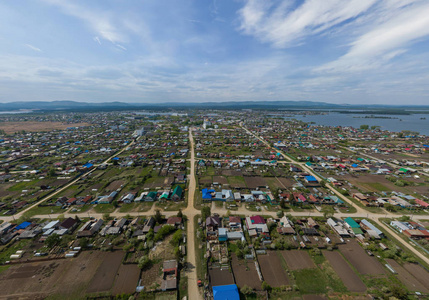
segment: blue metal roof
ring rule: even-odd
[[[213,296],[214,300],[240,300],[240,298],[238,290],[237,285],[233,284],[229,285],[217,286],[213,286]]]

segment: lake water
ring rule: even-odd
[[[392,119],[372,118],[364,118],[369,115],[362,114],[345,114],[333,112],[331,113],[316,115],[294,115],[292,118],[306,122],[313,122],[318,125],[331,126],[350,126],[358,129],[361,125],[380,126],[380,129],[389,131],[398,132],[405,130],[414,131],[429,136],[429,115],[425,114],[399,115],[373,115],[377,117],[388,117]],[[425,118],[427,119],[420,119]]]

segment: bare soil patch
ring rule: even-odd
[[[45,298],[50,295],[60,295],[65,299],[71,299],[82,298],[89,283],[94,276],[98,268],[105,258],[106,253],[102,252],[91,253],[86,251],[81,253],[78,257],[69,259],[60,259],[51,261],[28,263],[12,266],[7,270],[1,273],[0,278],[0,298],[9,298],[32,299]]]
[[[209,269],[210,287],[222,285],[225,285],[234,284],[234,280],[233,279],[232,274],[229,269],[223,269],[215,267],[209,267]]]
[[[42,122],[24,121],[22,122],[0,122],[0,129],[5,131],[6,134],[10,134],[24,130],[27,132],[32,132],[49,131],[58,129],[62,130],[66,129],[70,127],[78,127],[89,126],[92,124],[86,123],[73,123],[51,122]]]
[[[152,265],[149,269],[142,271],[140,277],[141,281],[140,285],[142,286],[149,287],[150,290],[150,286],[156,283],[161,284],[162,279],[161,274],[161,263],[157,263],[157,264]]]
[[[117,180],[112,182],[108,185],[107,190],[110,191],[114,191],[121,187],[125,182],[122,180]]]
[[[308,252],[299,250],[282,250],[281,253],[287,264],[289,269],[292,270],[297,270],[309,268],[314,268],[316,267],[313,261],[309,255]]]
[[[239,260],[233,252],[232,257],[232,262],[231,262],[235,280],[239,288],[240,288],[246,285],[256,290],[261,290],[261,282],[257,273],[255,264],[254,260]]]
[[[427,271],[421,266],[417,264],[411,263],[406,263],[405,265],[404,263],[404,268],[416,278],[423,286],[428,287],[429,287],[429,272]]]
[[[266,180],[262,177],[244,177],[245,182],[248,188],[253,189],[257,188],[258,187],[263,187],[267,186],[267,184]]]
[[[398,273],[398,277],[401,282],[411,291],[417,291],[425,293],[429,293],[429,289],[425,286],[404,268],[398,264],[395,260],[391,259],[386,259],[387,263],[390,264],[397,273]]]
[[[115,281],[112,291],[112,295],[118,295],[123,293],[128,294],[134,293],[140,277],[140,270],[137,264],[129,264],[125,265],[121,265],[119,269],[118,275]]]
[[[259,263],[264,281],[266,281],[270,286],[275,287],[279,287],[283,285],[289,285],[289,280],[285,271],[282,266],[281,261],[276,252],[272,251],[268,251],[266,255],[259,255],[258,258]]]
[[[354,240],[349,240],[351,241],[346,244],[339,245],[339,249],[346,259],[356,268],[358,272],[365,275],[368,274],[372,275],[385,274],[384,270],[380,262],[374,257],[369,256],[361,246]]]
[[[113,284],[116,275],[121,264],[122,259],[125,254],[121,251],[117,251],[113,252],[107,252],[103,261],[99,267],[88,288],[86,292],[90,293],[105,292],[110,290]]]
[[[220,184],[228,184],[228,182],[227,178],[226,178],[223,176],[213,176],[213,182],[216,182]]]
[[[344,284],[351,292],[360,292],[362,293],[366,291],[366,287],[359,277],[353,271],[347,263],[339,253],[335,251],[323,251],[323,255],[327,258],[329,262]]]

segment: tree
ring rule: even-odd
[[[211,210],[209,206],[205,206],[201,209],[201,213],[203,221],[205,221],[207,218],[208,217],[211,215]]]
[[[177,217],[183,218],[183,214],[181,209],[180,208],[177,214]]]
[[[151,264],[151,261],[148,256],[143,256],[139,259],[138,266],[140,269],[144,269],[148,268]]]
[[[82,237],[79,241],[79,244],[82,249],[85,249],[88,245],[88,239],[84,237],[83,239]]]
[[[272,287],[265,281],[263,281],[261,286],[262,288],[262,290],[267,291],[271,291],[272,289]]]
[[[252,288],[247,285],[244,285],[240,290],[242,294],[246,295],[247,296],[252,295],[254,292]]]
[[[286,208],[286,204],[284,199],[282,198],[280,201],[280,206],[283,210],[284,209]]]
[[[115,200],[113,202],[112,200],[112,204],[116,209],[119,205],[118,202],[119,201]]]
[[[369,127],[369,125],[362,125],[361,124],[360,129],[367,130]]]
[[[56,172],[54,168],[50,168],[47,173],[47,176],[50,177],[54,177],[56,176]]]
[[[59,235],[54,233],[47,237],[47,239],[45,241],[46,246],[50,249],[51,249],[59,243],[61,239]]]
[[[284,215],[283,210],[282,212],[281,210],[276,213],[276,214],[278,218],[282,218]]]
[[[155,215],[153,216],[155,220],[159,225],[162,222],[163,218],[161,213],[159,209],[156,209],[155,214]]]

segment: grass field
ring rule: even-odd
[[[389,191],[391,190],[382,184],[377,182],[373,182],[371,183],[365,183],[364,185],[368,186],[372,188],[382,192],[383,191]]]
[[[25,213],[25,216],[29,218],[36,215],[45,215],[54,214],[63,213],[67,210],[62,209],[60,206],[46,206],[40,207],[42,206],[37,206],[33,208]]]
[[[112,213],[116,208],[111,204],[96,204],[98,205],[94,206],[94,211],[98,213]]]

